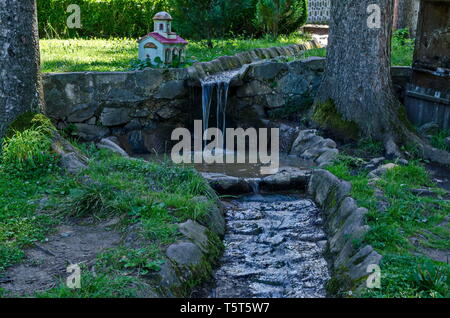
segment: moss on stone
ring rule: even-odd
[[[321,103],[316,103],[314,107],[314,111],[312,119],[321,125],[326,129],[328,129],[339,135],[341,135],[354,140],[358,139],[360,132],[360,130],[357,124],[351,121],[344,120],[337,110],[334,103],[330,98],[326,101]]]
[[[14,135],[14,133],[17,131],[21,132],[28,129],[32,127],[33,123],[32,122],[33,119],[37,114],[38,113],[29,111],[24,113],[20,115],[11,123],[6,131],[5,137],[10,138]]]
[[[334,270],[333,269],[333,274],[330,280],[327,282],[326,287],[327,292],[330,296],[337,297],[346,297],[345,291],[346,292],[354,290],[355,286],[354,282],[348,274],[349,269],[343,266]]]

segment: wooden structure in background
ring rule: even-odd
[[[450,130],[450,0],[422,0],[419,15],[416,44],[414,56],[412,77],[411,82],[407,89],[405,103],[410,120],[417,125],[421,125],[430,122],[438,123],[443,129]]]

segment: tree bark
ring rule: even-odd
[[[396,0],[399,1],[399,7],[397,24],[394,25],[394,29],[399,29],[408,28],[411,36],[415,37],[416,33],[420,0]]]
[[[442,152],[428,146],[415,134],[408,129],[405,109],[396,98],[393,88],[391,76],[391,43],[393,16],[393,0],[340,0],[331,2],[331,15],[329,41],[327,52],[327,64],[325,74],[315,102],[315,107],[329,100],[333,101],[337,111],[345,121],[352,122],[359,127],[361,136],[383,141],[388,156],[401,156],[397,144],[410,142],[416,144],[424,153],[423,157],[434,160],[442,157],[441,163],[450,163],[450,158],[447,153]],[[368,6],[374,4],[379,5],[381,16],[379,28],[369,27],[368,22],[369,15]]]
[[[36,13],[36,4],[35,0],[0,0],[0,115],[0,138],[4,133],[8,125],[19,115],[30,110],[37,111],[42,104],[42,90],[40,86],[39,73],[39,66],[40,62],[39,51],[38,33]]]

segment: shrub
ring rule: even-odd
[[[39,33],[42,38],[62,38],[85,37],[130,37],[137,38],[153,30],[153,17],[157,12],[168,8],[168,0],[79,0],[75,3],[80,6],[82,27],[79,29],[68,29],[66,21],[70,14],[66,12],[68,6],[74,2],[73,0],[37,0],[38,11]]]
[[[75,2],[80,6],[82,27],[78,29],[68,29],[66,21],[70,14],[66,11],[68,6],[74,2],[70,0],[37,0],[38,10],[39,32],[42,38],[99,37],[103,38],[122,37],[138,38],[153,30],[153,16],[160,11],[169,11],[174,17],[174,29],[183,36],[191,38],[202,39],[214,36],[223,36],[235,34],[251,33],[255,31],[251,22],[255,14],[255,0],[242,0],[238,1],[220,0],[79,0]]]
[[[208,47],[213,47],[212,39],[216,37],[222,37],[233,34],[252,33],[254,31],[250,23],[254,16],[255,12],[255,0],[242,0],[238,1],[220,0],[169,0],[173,9],[174,23],[174,27],[181,34],[193,39],[208,39]]]
[[[256,17],[254,21],[256,26],[268,33],[274,36],[278,36],[280,34],[289,34],[297,30],[301,26],[306,23],[307,17],[307,4],[306,0],[258,0],[256,7]]]

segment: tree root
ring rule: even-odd
[[[428,160],[432,162],[444,165],[450,165],[450,153],[446,151],[434,148],[429,144],[414,133],[408,130],[404,132],[405,137],[401,138],[403,140],[407,140],[412,143],[417,147],[418,153],[417,155],[423,159]],[[384,141],[383,141],[386,154],[386,157],[390,159],[400,158],[404,157],[397,144],[396,139],[393,135],[389,135],[384,137]]]

